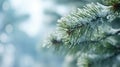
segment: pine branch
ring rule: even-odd
[[[120,33],[120,29],[112,29],[109,26],[109,23],[115,19],[117,17],[115,13],[111,11],[111,8],[114,8],[110,6],[105,6],[101,4],[97,3],[98,4],[90,3],[92,4],[88,4],[82,9],[78,9],[72,12],[68,15],[64,17],[61,18],[58,22],[59,22],[58,25],[57,30],[60,34],[61,35],[59,36],[59,34],[53,34],[53,36],[49,38],[47,38],[51,40],[48,40],[47,45],[56,46],[57,46],[57,50],[58,48],[59,50],[60,46],[64,47],[64,50],[68,50],[68,52],[72,51],[73,53],[71,54],[74,54],[78,52],[81,52],[81,54],[85,53],[89,55],[91,54],[100,55],[101,55],[103,59],[100,60],[106,60],[116,56],[120,53],[120,47],[116,47],[116,46],[108,42],[107,38],[114,36],[118,36]],[[105,54],[109,54],[109,56],[104,58]],[[111,30],[110,32],[105,32],[107,31]],[[59,37],[61,38],[59,40]],[[107,25],[108,27],[106,27]],[[118,11],[117,12],[118,14]]]

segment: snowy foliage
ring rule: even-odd
[[[58,26],[55,33],[52,33],[45,43],[44,42],[45,47],[49,47],[48,46],[52,48],[58,49],[58,52],[60,49],[60,53],[65,52],[67,52],[67,54],[70,54],[78,57],[77,61],[79,62],[75,63],[79,66],[77,67],[112,67],[115,63],[116,62],[116,65],[119,65],[115,58],[120,54],[120,44],[118,40],[113,37],[119,37],[120,29],[115,29],[110,25],[116,18],[120,18],[119,12],[120,8],[119,9],[120,3],[120,1],[118,0],[112,0],[107,3],[110,5],[106,6],[105,6],[99,3],[92,3],[88,4],[81,9],[79,8],[71,12],[70,14],[63,17],[59,20],[58,21]],[[111,4],[112,1],[115,4]],[[120,66],[116,66],[114,67],[118,67]],[[119,61],[120,63],[120,60]],[[109,64],[110,63],[112,64]],[[97,65],[98,63],[98,66]]]

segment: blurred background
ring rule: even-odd
[[[67,66],[63,64],[67,63],[66,64],[72,60],[72,58],[67,56],[67,59],[64,60],[65,57],[60,55],[56,55],[52,50],[52,49],[48,51],[46,49],[42,49],[41,47],[42,43],[45,38],[50,32],[54,31],[56,27],[57,21],[59,19],[63,16],[66,15],[71,11],[79,7],[80,8],[84,7],[82,6],[84,5],[91,2],[100,2],[100,0],[0,0],[0,67],[67,67]],[[71,67],[76,67],[77,66],[73,66],[71,65]]]

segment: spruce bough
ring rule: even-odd
[[[118,57],[120,58],[120,40],[116,38],[120,38],[120,29],[118,28],[113,28],[111,24],[112,23],[117,23],[113,21],[117,19],[117,18],[120,19],[120,0],[105,0],[107,1],[103,1],[108,5],[103,5],[99,3],[93,3],[87,4],[84,8],[80,9],[79,8],[73,11],[68,15],[63,17],[59,20],[58,21],[58,26],[55,32],[50,34],[50,35],[47,39],[43,45],[45,46],[43,47],[54,48],[59,52],[62,54],[67,54],[75,56],[77,59],[77,63],[76,63],[78,67],[120,67],[120,59],[118,59]]]

